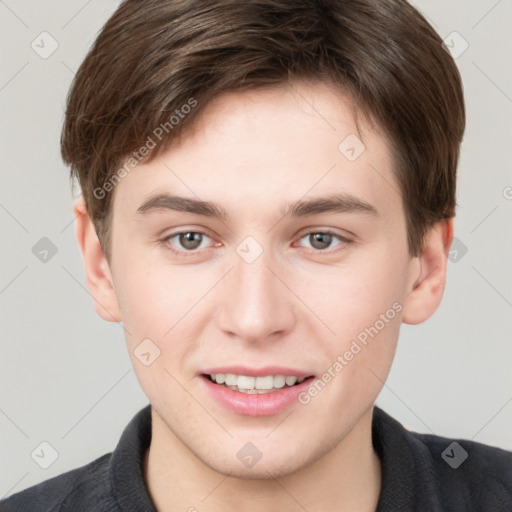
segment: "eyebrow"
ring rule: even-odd
[[[308,199],[303,199],[287,204],[279,210],[282,217],[303,217],[323,213],[347,213],[358,212],[378,216],[378,211],[374,206],[348,193],[335,193],[328,196]],[[229,216],[224,208],[217,203],[163,193],[159,193],[150,197],[137,209],[137,213],[144,214],[153,211],[164,210],[180,211],[215,218],[225,222]]]

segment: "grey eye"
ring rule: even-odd
[[[203,234],[195,232],[188,232],[184,233],[180,233],[175,236],[179,236],[179,242],[183,248],[191,250],[196,249],[200,246],[202,240]]]
[[[314,249],[319,250],[325,249],[330,246],[333,239],[333,235],[326,233],[313,233],[308,235],[312,246]]]

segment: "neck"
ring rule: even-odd
[[[295,472],[279,479],[251,480],[231,477],[220,473],[207,466],[173,435],[158,414],[152,408],[152,440],[144,461],[144,472],[149,492],[158,512],[181,510],[200,511],[207,508],[211,512],[227,512],[239,510],[242,503],[245,512],[267,512],[277,510],[320,512],[336,510],[343,511],[375,512],[381,488],[381,470],[380,461],[373,448],[371,440],[372,407],[370,408],[345,438],[336,446],[317,460]]]

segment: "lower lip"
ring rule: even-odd
[[[278,414],[286,409],[298,400],[298,395],[306,389],[312,381],[313,377],[309,377],[299,384],[289,387],[285,387],[272,392],[261,394],[249,394],[232,390],[222,385],[214,383],[207,377],[201,376],[202,381],[215,400],[224,407],[238,414],[249,416],[269,416]]]

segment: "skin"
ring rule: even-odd
[[[152,406],[152,441],[145,460],[145,475],[149,491],[158,510],[219,510],[273,511],[375,510],[380,490],[381,468],[371,442],[372,408],[391,367],[401,323],[419,324],[433,315],[443,297],[448,252],[453,235],[453,219],[436,224],[428,234],[422,254],[412,259],[408,251],[405,218],[388,142],[378,126],[370,127],[359,119],[359,132],[347,97],[319,83],[296,83],[263,90],[227,94],[209,104],[196,127],[149,164],[139,165],[116,186],[113,203],[112,260],[107,262],[82,200],[75,203],[77,237],[83,256],[88,284],[99,316],[109,321],[122,321],[126,331],[126,342],[136,375]],[[306,406],[297,402],[277,416],[253,417],[237,414],[216,403],[204,389],[197,373],[201,368],[237,364],[260,368],[269,364],[299,369],[319,377],[347,350],[356,336],[398,302],[403,308]],[[307,217],[285,218],[279,210],[297,199],[324,196],[334,191],[349,193],[376,207],[378,216],[362,212],[316,214]],[[229,215],[225,222],[196,214],[166,210],[137,213],[139,206],[154,192],[166,192],[219,203]],[[337,148],[347,135],[360,133],[367,149],[352,163]],[[162,351],[153,363],[145,367],[134,355],[135,348],[147,337]],[[250,265],[235,250],[248,235],[254,237],[264,250]],[[180,231],[206,233],[199,248],[188,252],[178,236],[163,242],[163,238]],[[250,469],[235,456],[248,441],[257,446],[263,457]],[[321,248],[310,235],[327,228],[353,241],[349,244],[334,237]]]

